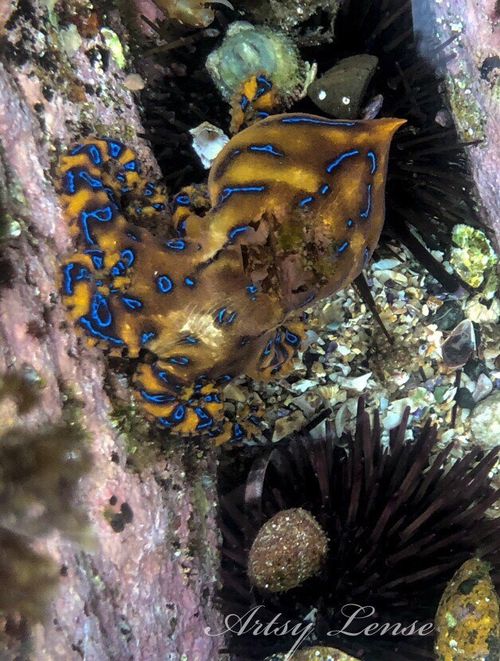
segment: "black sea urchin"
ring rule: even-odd
[[[390,0],[375,2],[368,0],[346,0],[342,5],[336,23],[335,59],[359,53],[367,53],[378,57],[379,65],[371,86],[371,93],[383,96],[381,115],[405,118],[409,122],[397,135],[391,152],[386,193],[386,216],[385,235],[401,241],[446,289],[452,292],[467,285],[456,275],[448,273],[438,261],[431,256],[430,250],[447,248],[450,244],[450,229],[458,223],[481,226],[473,205],[473,185],[467,164],[466,147],[459,139],[451,116],[445,127],[436,121],[446,107],[440,70],[451,56],[446,43],[427,44],[425,56],[422,47],[422,41],[414,22],[414,10],[421,2]],[[412,228],[418,230],[426,245],[419,241],[412,232]]]
[[[436,120],[446,106],[440,77],[437,72],[449,57],[446,43],[438,43],[423,56],[413,18],[413,8],[417,3],[407,0],[345,0],[341,4],[334,26],[334,42],[325,44],[320,36],[331,19],[320,12],[292,33],[298,44],[312,44],[317,33],[317,44],[300,49],[303,59],[318,63],[320,72],[326,71],[341,58],[366,53],[378,57],[378,68],[368,91],[368,97],[377,95],[383,99],[380,115],[404,118],[409,122],[396,136],[388,173],[385,236],[402,242],[448,291],[454,292],[468,286],[455,274],[450,274],[432,255],[430,250],[449,248],[451,228],[458,223],[480,226],[472,201],[473,184],[468,169],[465,144],[461,143],[451,118],[444,127]],[[186,43],[181,41],[178,48],[156,53],[157,63],[165,70],[165,76],[147,89],[143,95],[145,125],[162,170],[174,189],[204,178],[203,170],[190,145],[188,130],[203,121],[210,121],[226,130],[229,118],[228,106],[217,93],[204,65],[207,54],[217,46],[217,30],[221,38],[228,20],[252,17],[232,13],[224,8],[210,29],[192,34]],[[291,111],[318,112],[310,100],[302,100],[290,107]],[[417,229],[425,244],[412,232]]]
[[[417,629],[432,621],[445,583],[465,560],[475,554],[496,563],[498,580],[499,522],[489,519],[485,513],[498,495],[490,485],[488,475],[498,455],[498,448],[485,455],[475,449],[456,462],[449,459],[453,444],[437,451],[437,430],[428,423],[411,443],[404,440],[408,410],[399,426],[390,432],[389,449],[383,445],[377,412],[372,425],[360,399],[355,434],[345,433],[338,440],[329,421],[321,439],[306,432],[285,440],[253,461],[244,484],[234,489],[223,472],[221,476],[221,528],[223,533],[221,597],[225,614],[245,614],[260,606],[250,620],[267,623],[277,616],[276,624],[313,622],[307,643],[333,646],[369,661],[432,659],[433,636],[426,627],[427,635],[394,635],[394,628],[385,633],[329,636],[328,632],[343,629],[358,633],[374,622],[406,625],[418,620]],[[249,550],[263,524],[280,511],[301,507],[315,518],[328,538],[328,555],[318,575],[305,581],[300,587],[273,594],[253,587],[247,573]],[[272,653],[291,649],[295,639],[293,635],[257,635],[249,620],[248,629],[230,637],[229,646],[233,659],[262,659]],[[348,614],[356,609],[348,603],[374,609],[347,626]]]

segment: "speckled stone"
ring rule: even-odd
[[[277,513],[263,525],[253,543],[249,554],[248,571],[251,582],[260,589],[272,592],[284,592],[296,587],[319,572],[328,551],[328,540],[320,525],[310,513],[301,508],[292,508]]]
[[[475,440],[486,449],[490,449],[500,443],[500,391],[497,391],[476,405],[471,416],[471,429]]]
[[[359,116],[361,106],[365,98],[366,91],[378,64],[378,58],[372,55],[360,54],[341,60],[318,79],[311,84],[308,89],[308,96],[323,113],[335,117],[349,119],[354,119]]]
[[[500,652],[500,603],[489,573],[490,567],[479,559],[471,559],[464,563],[450,581],[441,599],[436,615],[436,639],[435,650],[438,661],[484,661],[498,659]]]

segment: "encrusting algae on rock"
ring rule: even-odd
[[[437,635],[435,649],[438,661],[493,661],[500,658],[500,602],[490,576],[490,566],[479,559],[475,558],[464,563],[451,579],[443,595],[436,614],[436,627]]]
[[[327,554],[328,546],[328,538],[315,518],[307,511],[301,508],[291,508],[277,513],[263,525],[252,545],[249,555],[249,573],[251,580],[258,588],[272,592],[284,592],[296,587],[319,572]]]

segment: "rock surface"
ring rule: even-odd
[[[0,373],[21,368],[34,370],[45,383],[41,408],[28,419],[34,427],[48,420],[58,420],[68,396],[80,402],[93,458],[93,471],[81,481],[80,506],[88,513],[96,538],[95,550],[84,553],[74,544],[55,536],[39,541],[41,551],[48,552],[63,568],[58,591],[44,623],[33,626],[27,634],[31,658],[48,660],[113,659],[217,659],[220,638],[205,635],[205,627],[220,629],[213,601],[216,586],[218,533],[215,523],[215,457],[212,449],[163,440],[167,449],[163,454],[152,450],[141,471],[130,467],[130,453],[152,444],[154,433],[145,425],[136,436],[119,433],[111,403],[104,389],[106,370],[101,352],[87,348],[68,323],[58,293],[58,264],[72,247],[58,204],[54,176],[58,153],[85,131],[106,133],[132,144],[148,168],[156,169],[146,145],[136,136],[142,129],[132,95],[123,85],[124,74],[117,66],[98,27],[101,20],[84,0],[74,0],[56,5],[42,1],[22,4],[10,16],[7,46],[0,57],[0,192],[1,223],[17,230],[3,233],[11,238],[1,244],[0,335]],[[119,18],[108,13],[107,24],[120,32]],[[114,501],[123,518],[110,515],[110,503]],[[27,658],[13,643],[12,658]],[[0,9],[2,21],[9,13]],[[116,40],[126,41],[122,33]]]

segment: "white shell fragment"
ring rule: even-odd
[[[188,132],[193,136],[193,141],[192,145],[195,152],[198,156],[202,164],[205,169],[210,169],[213,162],[219,153],[227,143],[229,139],[220,128],[208,122],[203,123],[192,129]]]

